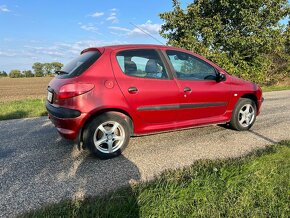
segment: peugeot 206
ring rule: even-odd
[[[64,66],[61,70],[56,72],[56,76],[49,84],[46,105],[50,119],[62,137],[69,139],[77,140],[98,157],[104,159],[119,156],[129,143],[130,136],[194,127],[203,125],[227,123],[233,129],[241,131],[250,129],[254,123],[257,115],[259,115],[263,98],[261,88],[257,85],[228,74],[225,70],[210,61],[199,55],[183,49],[166,46],[154,45],[118,45],[93,48],[89,48],[82,51],[80,55]]]

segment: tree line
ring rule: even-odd
[[[226,70],[231,74],[263,84],[274,84],[290,76],[290,22],[282,24],[281,21],[289,16],[290,12],[290,6],[287,0],[249,0],[245,1],[235,0],[195,0],[190,3],[183,9],[178,0],[173,0],[173,10],[159,14],[161,18],[164,22],[159,33],[168,40],[167,44],[174,46],[181,47],[202,55],[216,63]]]
[[[8,75],[7,72],[3,71],[0,71],[0,77],[8,77],[12,78],[31,77],[37,77],[50,76],[56,71],[61,70],[63,64],[59,62],[43,63],[37,62],[32,65],[33,72],[32,70],[25,70],[21,71],[17,69],[12,69]]]

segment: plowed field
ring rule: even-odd
[[[45,98],[47,92],[47,88],[49,81],[53,79],[53,77],[38,77],[34,78],[0,78],[0,102],[8,102],[18,100],[28,99]]]

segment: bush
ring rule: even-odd
[[[23,76],[20,71],[21,70],[11,70],[9,74],[9,77],[12,78],[19,78]]]
[[[0,71],[0,77],[7,77],[7,73],[4,71]]]

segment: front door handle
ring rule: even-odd
[[[139,90],[135,87],[129,87],[128,90],[129,93],[135,93]]]
[[[191,92],[192,91],[191,88],[187,87],[185,87],[184,90],[184,92]]]

